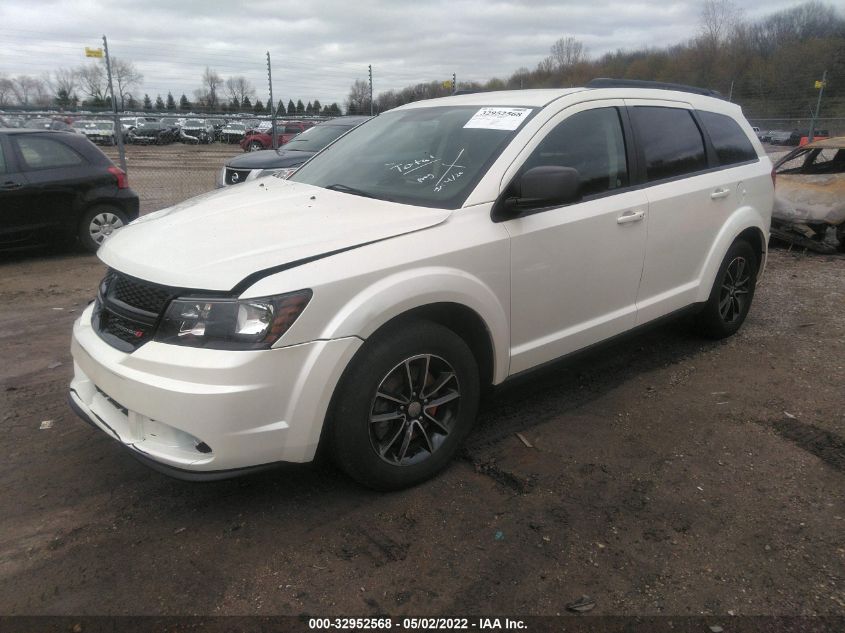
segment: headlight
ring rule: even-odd
[[[238,350],[268,349],[291,327],[310,301],[312,290],[307,289],[283,295],[252,299],[206,298],[181,297],[171,302],[157,331],[155,340],[165,343],[204,348]]]
[[[268,176],[275,176],[282,179],[286,179],[295,172],[299,168],[295,167],[291,167],[287,168],[279,168],[265,169],[258,173],[257,178]]]

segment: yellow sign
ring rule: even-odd
[[[815,87],[816,89],[820,89],[824,87],[825,86],[825,82],[820,80],[816,80],[815,83]]]
[[[442,87],[445,88],[451,88],[452,84],[453,83],[449,80],[442,82]]]
[[[103,49],[99,48],[93,48],[85,47],[85,53],[86,57],[100,58],[104,57]]]

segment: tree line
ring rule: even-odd
[[[202,74],[200,87],[193,91],[193,101],[184,92],[177,100],[171,91],[164,97],[158,93],[153,100],[149,94],[139,95],[138,89],[144,78],[132,61],[111,57],[111,66],[115,96],[119,110],[176,111],[188,112],[193,111],[228,113],[272,114],[272,105],[257,98],[253,84],[244,75],[232,76],[224,80],[219,74],[208,66]],[[14,106],[48,108],[52,106],[71,111],[80,107],[97,109],[109,107],[111,103],[105,61],[96,61],[73,68],[59,68],[40,77],[20,75],[11,78],[0,76],[0,106]],[[323,105],[317,98],[307,102],[279,99],[276,108],[276,116],[338,116],[343,113],[337,103]]]
[[[845,117],[845,18],[834,6],[814,0],[755,21],[747,21],[741,8],[730,0],[705,0],[702,5],[697,35],[688,41],[661,49],[651,47],[633,51],[618,50],[593,58],[583,43],[571,37],[561,37],[534,69],[520,68],[506,78],[493,78],[485,82],[458,82],[457,89],[475,91],[535,88],[558,88],[580,86],[597,77],[651,80],[700,86],[713,89],[742,106],[748,118],[784,117],[808,118],[815,107],[818,91],[814,84],[828,71],[820,116]],[[414,101],[446,96],[452,93],[451,81],[433,81],[378,93],[373,110],[380,112]],[[346,103],[348,110],[369,112],[368,84],[359,80],[352,85]]]

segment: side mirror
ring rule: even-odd
[[[577,199],[580,182],[579,172],[575,168],[556,166],[539,166],[530,169],[523,174],[519,181],[519,188],[520,196],[517,200],[518,206],[545,206],[568,203]]]

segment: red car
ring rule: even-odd
[[[256,151],[272,149],[272,138],[268,131],[260,131],[254,130],[246,134],[244,138],[239,144],[244,151]],[[282,146],[304,130],[313,126],[315,122],[288,121],[283,122],[277,122],[276,127],[278,131],[278,146]]]

